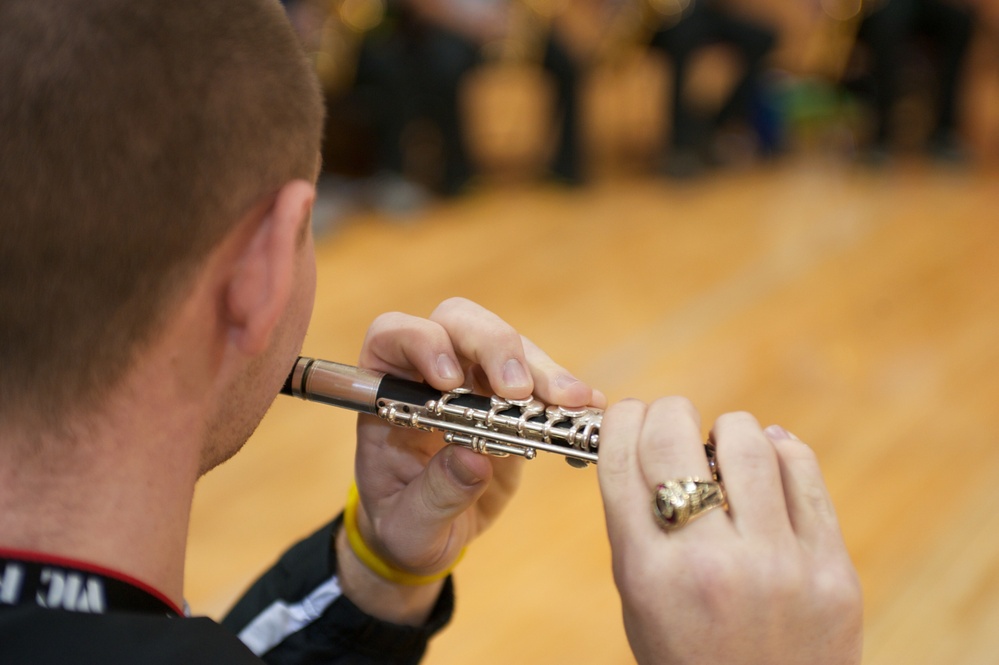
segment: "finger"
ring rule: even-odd
[[[640,461],[646,481],[652,488],[667,479],[694,477],[706,478],[711,477],[702,439],[699,413],[690,401],[682,397],[669,397],[656,400],[650,406],[639,448]]]
[[[769,538],[780,532],[790,533],[790,525],[776,450],[770,440],[765,436],[755,418],[747,413],[731,413],[721,416],[716,422],[713,433],[717,449],[717,460],[725,485],[730,514],[735,525],[743,534]]]
[[[422,318],[400,313],[390,313],[379,316],[369,327],[361,352],[359,362],[361,366],[389,373],[399,377],[414,380],[424,380],[440,390],[448,390],[458,387],[464,382],[464,375],[448,332],[439,324]]]
[[[492,476],[489,482],[489,488],[476,502],[474,510],[477,529],[476,534],[480,533],[486,528],[499,516],[518,489],[526,461],[522,456],[512,455],[505,457],[486,456],[458,446],[452,446],[457,449],[456,454],[479,458],[486,457],[492,467]]]
[[[845,548],[834,506],[821,473],[817,458],[811,448],[778,426],[769,426],[764,432],[773,444],[777,453],[789,516],[793,529],[804,546],[814,552],[827,553]]]
[[[711,472],[703,443],[699,413],[690,401],[681,397],[667,397],[653,402],[648,412],[639,446],[639,456],[646,487],[650,493],[660,484],[670,480],[692,478],[711,479]],[[724,511],[710,510],[698,516],[697,522],[724,521]],[[704,528],[691,525],[684,527],[676,533],[686,533],[692,528]]]
[[[590,405],[600,407],[605,406],[607,400],[601,393],[597,393],[562,366],[557,363],[546,353],[526,337],[522,337],[522,342],[533,378],[535,396],[543,402],[571,407],[581,407]],[[603,400],[598,405],[597,400]]]
[[[490,311],[464,298],[452,298],[440,304],[429,318],[443,327],[447,332],[454,348],[459,355],[481,366],[489,381],[492,391],[501,397],[521,399],[531,396],[534,386],[521,337],[514,328]]]
[[[636,535],[649,528],[652,523],[649,507],[650,495],[638,460],[638,442],[642,433],[647,407],[642,401],[629,399],[614,404],[605,412],[601,427],[599,461],[597,468],[599,485],[603,501],[608,533],[612,545],[634,541]]]
[[[592,389],[592,397],[591,402],[592,406],[602,409],[607,408],[608,400],[606,396],[601,390],[597,389]]]
[[[468,521],[456,519],[471,507],[487,490],[492,473],[492,467],[487,458],[455,446],[447,446],[432,458],[423,473],[406,487],[390,504],[379,511],[377,531],[388,554],[400,567],[418,574],[432,574],[451,565],[474,534]]]

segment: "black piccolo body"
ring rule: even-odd
[[[533,459],[537,450],[563,455],[571,465],[579,467],[596,462],[602,411],[592,408],[573,409],[545,404],[536,399],[514,400],[478,395],[462,389],[442,393],[427,384],[398,378],[384,373],[319,359],[299,357],[280,392],[294,397],[377,416],[397,426],[442,432],[447,442],[467,447],[481,453],[502,456],[513,454]]]

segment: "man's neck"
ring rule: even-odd
[[[128,416],[115,419],[95,418],[68,430],[73,433],[60,437],[36,438],[30,442],[10,440],[18,435],[0,431],[0,439],[11,445],[0,446],[0,546],[73,559],[125,574],[159,591],[178,606],[183,604],[184,561],[189,515],[199,464],[197,432],[189,431],[189,423],[198,422],[198,415],[179,409],[163,409],[164,402],[149,397],[147,388],[143,401],[148,407],[135,406],[135,410],[116,408],[107,411]]]

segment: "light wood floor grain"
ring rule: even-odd
[[[305,353],[353,363],[370,319],[392,309],[425,315],[446,296],[465,295],[496,311],[612,399],[685,394],[701,408],[705,430],[725,410],[752,410],[764,424],[779,423],[812,444],[820,457],[866,592],[866,665],[982,665],[999,662],[999,193],[995,171],[952,172],[913,162],[877,174],[814,158],[680,185],[649,178],[608,179],[574,192],[528,186],[490,188],[401,222],[371,214],[347,218],[320,240],[318,301]],[[612,581],[595,469],[575,470],[556,457],[543,455],[528,464],[522,489],[502,521],[472,546],[457,573],[458,605],[454,623],[432,644],[428,663],[631,664]],[[339,510],[352,474],[352,414],[281,397],[240,456],[201,481],[189,547],[187,595],[195,611],[218,616],[256,572],[273,560],[290,540],[307,533]]]

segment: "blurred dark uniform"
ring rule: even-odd
[[[721,0],[692,0],[676,21],[664,23],[652,36],[651,47],[665,52],[672,67],[673,77],[671,108],[673,118],[669,141],[670,153],[668,168],[675,175],[687,175],[686,170],[699,168],[716,130],[726,123],[737,118],[748,119],[759,91],[764,59],[776,44],[776,32],[768,26],[732,11]],[[694,110],[684,94],[691,59],[700,49],[715,44],[726,44],[736,51],[743,67],[738,81],[718,111],[711,117],[704,118]]]
[[[882,0],[861,22],[857,38],[867,45],[871,54],[871,72],[876,120],[873,148],[881,149],[887,148],[891,133],[891,114],[900,94],[900,75],[904,69],[906,54],[914,36],[928,37],[932,43],[938,79],[933,101],[935,118],[929,149],[943,157],[956,148],[957,104],[959,84],[973,29],[973,14],[970,8],[945,0]]]
[[[407,0],[389,0],[386,19],[365,37],[358,62],[356,84],[370,102],[378,135],[379,165],[383,170],[399,174],[405,171],[404,136],[412,120],[421,119],[431,122],[440,133],[443,164],[441,177],[436,188],[443,195],[458,194],[474,174],[464,134],[459,91],[467,75],[484,62],[481,42],[437,23],[413,9]],[[555,33],[551,30],[544,46],[541,65],[553,78],[556,88],[556,119],[560,128],[555,155],[550,169],[553,176],[570,184],[581,181],[578,93],[579,78],[576,64]],[[455,0],[455,7],[464,6],[469,12],[488,0]]]

